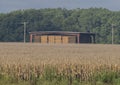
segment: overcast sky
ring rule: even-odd
[[[0,0],[0,13],[4,13],[9,12],[16,10],[23,9],[28,9],[32,8],[36,9],[45,8],[60,8],[58,7],[70,9],[81,8],[85,8],[96,7],[100,8],[98,7],[106,8],[110,10],[116,11],[120,11],[120,0]]]

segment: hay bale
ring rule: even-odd
[[[62,43],[65,44],[69,43],[69,37],[67,36],[62,36]]]
[[[60,36],[55,36],[55,43],[62,43],[62,37]]]
[[[41,37],[39,36],[34,36],[34,42],[41,42]]]
[[[47,36],[41,36],[41,43],[47,43],[48,41]]]
[[[76,36],[69,36],[69,43],[76,43]]]
[[[54,36],[48,36],[48,43],[55,43],[55,41]]]

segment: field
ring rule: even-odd
[[[120,45],[111,45],[91,44],[49,44],[29,43],[0,43],[0,85],[120,85]]]

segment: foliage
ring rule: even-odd
[[[34,31],[73,31],[86,32],[88,31],[96,33],[96,42],[99,43],[111,43],[111,32],[112,24],[115,24],[114,28],[114,39],[115,37],[114,41],[117,45],[118,44],[120,43],[120,36],[119,38],[120,32],[119,34],[120,29],[118,28],[120,28],[119,23],[120,25],[120,12],[118,11],[119,12],[110,11],[106,9],[100,8],[79,9],[77,9],[70,10],[59,8],[55,8],[57,9],[38,9],[40,10],[33,9],[21,10],[15,11],[8,13],[4,14],[0,14],[0,41],[5,42],[5,41],[14,42],[22,42],[23,40],[23,22],[26,21],[28,22],[27,27],[27,41],[29,41],[29,32]]]
[[[94,78],[96,82],[97,83],[101,83],[99,82],[106,84],[112,85],[116,85],[120,84],[118,81],[119,81],[120,77],[119,71],[118,73],[113,71],[103,71],[99,73],[96,73],[94,77]]]

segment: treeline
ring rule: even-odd
[[[23,22],[28,22],[27,25],[27,31],[26,29],[27,37],[27,41],[29,41],[29,32],[34,31],[69,31],[86,32],[88,31],[96,33],[96,42],[99,43],[104,43],[108,44],[112,42],[111,35],[112,37],[112,32],[111,34],[112,29],[112,25],[113,23],[114,33],[114,43],[119,44],[120,42],[120,11],[111,11],[106,9],[100,8],[79,9],[74,9],[70,10],[59,8],[55,8],[57,9],[38,9],[40,10],[33,9],[21,10],[15,11],[8,13],[3,14],[2,12],[0,15],[0,42],[22,42],[24,34],[23,36],[24,31],[23,26]]]

